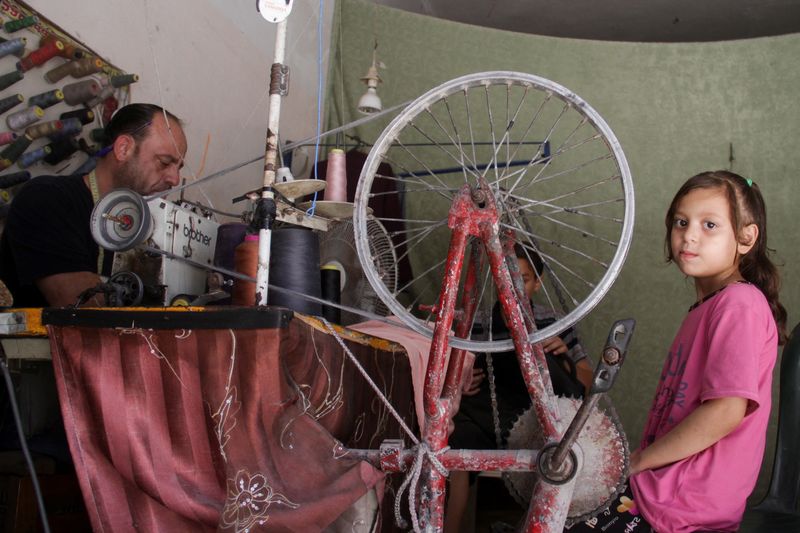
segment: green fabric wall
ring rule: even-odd
[[[382,7],[360,0],[338,0],[334,25],[327,107],[327,127],[332,128],[361,117],[354,107],[365,86],[359,81],[370,65],[374,38],[378,38],[378,57],[387,65],[379,91],[385,108],[415,98],[438,84],[464,74],[490,70],[512,70],[532,73],[555,81],[576,92],[601,114],[619,139],[630,164],[636,192],[636,223],[633,242],[626,264],[608,296],[579,326],[583,342],[595,359],[614,319],[634,317],[638,324],[630,352],[612,396],[632,444],[638,443],[667,348],[689,305],[694,301],[694,286],[663,259],[664,217],[669,202],[682,182],[699,171],[726,168],[752,178],[760,185],[768,206],[770,229],[769,242],[783,276],[782,300],[789,312],[790,329],[800,318],[800,292],[796,277],[800,254],[795,230],[800,162],[800,98],[799,35],[715,43],[630,43],[575,40],[518,34],[458,24]],[[348,132],[372,143],[392,117],[377,120]],[[764,465],[757,493],[763,491],[769,476],[770,456]],[[771,457],[774,440],[775,411],[767,449]],[[735,160],[728,162],[731,143]]]

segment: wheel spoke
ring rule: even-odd
[[[449,220],[466,225],[465,213],[450,213],[453,202],[465,184],[473,187],[484,181],[491,190],[500,221],[500,233],[510,231],[525,249],[540,256],[546,273],[534,301],[556,315],[555,323],[529,335],[534,342],[550,337],[584,317],[606,293],[619,272],[631,240],[633,211],[633,195],[630,173],[619,144],[601,117],[575,94],[554,83],[531,75],[507,72],[491,72],[466,76],[446,83],[426,93],[398,115],[375,142],[359,179],[354,217],[357,249],[367,278],[389,309],[411,328],[425,335],[433,334],[432,312],[419,310],[420,304],[437,304],[444,270],[454,268],[447,261],[450,239]],[[476,277],[476,310],[464,339],[450,338],[451,346],[480,351],[497,351],[510,349],[511,340],[493,338],[491,313],[497,294],[491,270],[485,262]],[[382,284],[381,274],[367,259],[370,236],[366,230],[367,206],[375,208],[375,218],[389,227],[388,233],[396,248],[396,262],[407,262],[414,273],[390,288]],[[462,296],[470,255],[466,256],[457,289]],[[380,213],[381,204],[400,205],[400,215]],[[382,164],[390,164],[396,175],[376,172]],[[478,321],[485,327],[485,335],[476,336]],[[470,242],[486,253],[476,236]]]

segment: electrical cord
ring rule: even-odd
[[[0,363],[8,392],[10,404],[17,430],[21,449],[25,459],[31,478],[33,488],[37,502],[40,517],[43,525],[43,529],[45,533],[50,533],[50,529],[41,489],[33,462],[22,427],[22,422],[9,369],[7,363],[6,355],[0,343]]]

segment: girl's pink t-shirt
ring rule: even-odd
[[[725,397],[740,397],[749,400],[745,418],[733,432],[702,452],[672,464],[632,476],[631,483],[637,508],[659,533],[686,533],[701,529],[721,531],[736,531],[743,515],[746,500],[756,483],[764,451],[771,400],[772,375],[777,355],[777,328],[766,298],[756,286],[744,282],[730,285],[689,312],[676,335],[664,366],[640,445],[642,449],[669,431],[704,401]]]

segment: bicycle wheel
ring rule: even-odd
[[[474,186],[483,176],[493,192],[500,216],[500,230],[510,230],[528,254],[537,253],[544,264],[543,284],[533,301],[549,310],[555,321],[530,335],[532,343],[552,336],[579,321],[603,298],[618,275],[630,245],[634,215],[634,194],[629,168],[620,144],[602,117],[582,99],[557,83],[529,74],[501,71],[472,74],[449,81],[425,93],[396,117],[377,139],[362,169],[355,198],[354,227],[358,257],[370,283],[389,309],[413,330],[431,337],[435,318],[420,306],[437,304],[449,243],[448,214],[454,197],[465,183]],[[490,272],[480,272],[477,323],[466,339],[451,338],[451,346],[476,351],[502,351],[512,349],[512,340],[492,337],[491,312],[496,296]],[[367,228],[368,206],[389,231],[399,260],[408,259],[414,274],[391,288],[384,283],[371,252]],[[403,212],[401,217],[381,215],[380,205],[388,199],[398,202]],[[394,175],[377,171],[385,163],[391,165]]]

